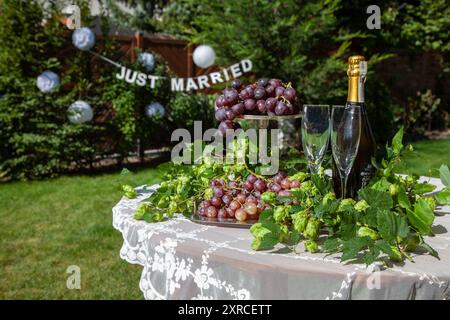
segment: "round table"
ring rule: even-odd
[[[249,230],[201,225],[193,222],[180,215],[173,219],[153,224],[135,220],[132,214],[141,203],[158,185],[138,187],[139,195],[134,199],[123,198],[113,209],[113,226],[122,233],[124,241],[120,253],[121,258],[133,264],[140,264],[143,268],[139,286],[146,299],[405,299],[450,299],[450,207],[438,207],[433,227],[434,237],[429,237],[425,240],[439,252],[440,260],[423,253],[413,254],[414,262],[406,261],[386,269],[378,262],[367,267],[361,264],[342,264],[337,255],[313,254],[304,251],[301,244],[297,254],[287,251],[281,246],[271,251],[254,251],[250,248],[252,237]],[[443,187],[439,179],[423,177],[420,179],[435,184],[438,191]]]

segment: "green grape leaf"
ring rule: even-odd
[[[285,243],[290,246],[294,246],[294,245],[298,244],[301,238],[301,233],[294,229],[289,233],[289,237]]]
[[[448,167],[449,166],[442,164],[439,170],[440,174],[440,178],[442,182],[446,187],[450,187],[450,171]]]
[[[405,218],[395,214],[394,212],[386,210],[382,210],[377,212],[377,227],[381,237],[391,244],[395,244],[397,240],[397,237],[406,238],[409,232],[409,227]]]
[[[256,238],[262,238],[268,234],[272,233],[271,232],[270,230],[264,227],[263,227],[262,223],[255,223],[255,224],[251,226],[250,231]]]
[[[353,238],[342,242],[343,247],[342,248],[343,253],[341,257],[341,261],[344,261],[352,259],[356,257],[362,250],[367,248],[367,246],[371,243],[371,239],[368,237],[355,237]]]
[[[387,241],[383,239],[378,239],[380,240],[376,240],[375,245],[377,247],[384,253],[390,256],[391,254],[392,256],[392,249],[388,242]]]
[[[329,238],[327,239],[326,239],[322,246],[323,251],[326,252],[337,252],[341,244],[341,240],[338,238]]]
[[[438,203],[442,205],[450,205],[450,188],[448,187],[446,188],[445,188],[435,195],[435,198]]]
[[[269,219],[272,220],[273,220],[273,210],[271,209],[267,209],[262,212],[261,213],[259,217],[259,222],[263,222]]]
[[[431,192],[437,187],[429,183],[418,183],[414,185],[413,190],[414,190],[416,194],[420,195]]]
[[[371,189],[374,189],[378,191],[385,192],[389,190],[389,186],[392,184],[385,178],[387,177],[383,177],[370,186]]]
[[[388,192],[384,192],[380,191],[370,188],[366,187],[358,192],[359,196],[366,201],[369,205],[370,206],[376,208],[380,210],[384,210],[382,209],[388,210],[392,208],[393,204],[392,198]]]
[[[429,206],[426,200],[419,198],[416,202],[414,206],[414,210],[407,210],[407,216],[408,220],[413,227],[418,231],[423,234],[431,234],[431,229],[430,227],[434,220],[434,215],[433,211]]]
[[[405,189],[402,185],[400,185],[397,197],[399,206],[405,209],[409,209],[411,206],[411,204]]]
[[[440,259],[439,256],[438,252],[429,245],[426,243],[424,242],[419,245],[420,246],[426,250],[429,254],[438,259]]]
[[[368,252],[365,252],[364,256],[363,257],[363,261],[366,265],[370,265],[371,264],[377,260],[380,254],[380,248],[375,245],[371,244],[370,243]]]
[[[377,228],[377,215],[378,209],[374,207],[370,207],[366,210],[366,214],[364,215],[362,219],[365,224],[372,228]]]
[[[402,126],[395,135],[393,139],[392,140],[392,150],[395,156],[399,155],[403,148],[404,147],[402,143],[403,137],[403,126]]]
[[[343,224],[345,225],[341,225],[340,234],[342,239],[344,240],[348,240],[356,237],[357,229],[357,225],[355,224]]]
[[[253,243],[252,241],[251,248],[254,250],[268,250],[273,248],[278,242],[279,241],[278,238],[270,235],[268,235],[262,238],[254,238]]]

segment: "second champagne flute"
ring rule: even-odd
[[[358,151],[361,131],[361,110],[360,106],[332,106],[331,125],[332,129],[331,134],[331,140],[333,157],[339,172],[341,180],[341,198],[345,198],[347,194],[347,179],[352,167]]]
[[[317,173],[324,158],[328,145],[330,133],[330,113],[328,105],[303,105],[303,114],[301,128],[302,143],[304,152],[308,160],[311,173]]]

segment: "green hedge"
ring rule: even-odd
[[[0,0],[0,179],[31,179],[54,176],[61,173],[87,166],[96,156],[105,157],[117,152],[126,157],[130,152],[137,151],[138,140],[144,148],[159,147],[170,144],[171,130],[177,127],[191,127],[192,119],[200,118],[212,122],[212,106],[206,97],[197,95],[173,94],[167,81],[159,81],[155,89],[128,84],[115,78],[117,68],[100,60],[92,60],[92,55],[74,48],[71,41],[71,31],[61,25],[56,15],[58,9],[54,6],[50,8],[50,16],[45,24],[42,23],[43,11],[38,1],[12,0]],[[76,125],[67,120],[67,107],[78,99],[88,102],[93,108],[95,118],[92,122]],[[62,85],[54,92],[46,94],[40,92],[36,86],[36,77],[45,70],[51,70],[60,76]],[[124,61],[119,47],[112,37],[98,37],[94,50],[116,60]],[[145,106],[153,102],[159,102],[167,109],[167,117],[149,119],[145,115]],[[168,77],[170,73],[167,64],[156,54],[156,68],[154,74]],[[88,17],[88,1],[78,1],[84,17]],[[136,62],[125,66],[138,70],[144,68]],[[102,29],[108,31],[108,23],[103,18]],[[82,25],[89,25],[89,21],[85,18]]]

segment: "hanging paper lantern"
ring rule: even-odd
[[[70,105],[68,109],[68,118],[71,123],[75,124],[79,124],[90,121],[93,119],[93,113],[92,109],[90,105],[84,101],[80,100],[79,100]]]
[[[205,45],[201,45],[194,50],[193,55],[193,60],[196,65],[201,68],[207,68],[213,65],[216,57],[214,50],[209,46]]]
[[[36,84],[40,91],[44,93],[48,93],[53,91],[59,86],[60,82],[59,76],[55,73],[51,71],[45,71],[37,77],[37,79]]]
[[[165,110],[163,106],[158,102],[154,102],[146,106],[145,111],[146,115],[150,118],[154,117],[154,116],[158,115],[162,118],[165,114]]]
[[[72,41],[74,45],[75,46],[79,49],[85,51],[89,50],[94,46],[95,42],[95,34],[93,33],[91,29],[84,27],[75,30],[72,35]]]
[[[148,72],[149,70],[149,72],[153,70],[155,66],[155,60],[153,54],[145,52],[141,53],[140,53],[138,57],[138,61],[145,67]]]

